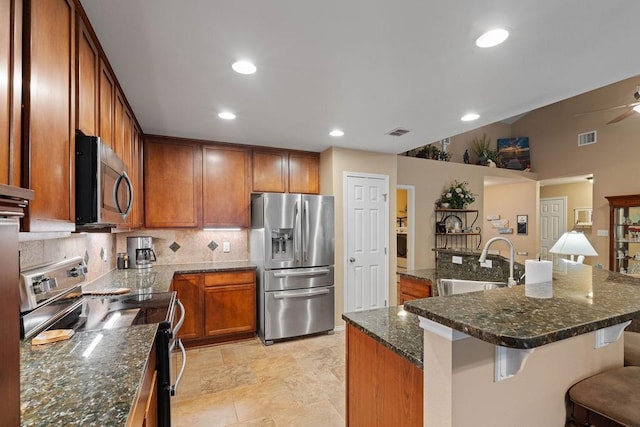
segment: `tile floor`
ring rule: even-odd
[[[221,426],[287,426],[318,427],[344,426],[345,398],[345,331],[340,331],[330,335],[322,335],[264,346],[258,338],[246,341],[187,350],[187,365],[177,396],[173,399],[172,410],[173,425],[178,427]]]

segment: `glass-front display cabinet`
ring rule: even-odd
[[[638,195],[610,196],[606,197],[609,202],[610,212],[610,222],[609,233],[610,237],[609,258],[609,269],[613,271],[640,276],[640,194]]]

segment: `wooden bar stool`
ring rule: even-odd
[[[572,415],[573,425],[605,427],[618,426],[640,427],[640,366],[627,366],[620,368],[612,369],[585,379],[572,386],[569,391],[569,398],[573,404]]]
[[[624,331],[624,366],[640,366],[640,333],[634,332]]]

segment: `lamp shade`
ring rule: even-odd
[[[569,232],[565,232],[552,247],[548,252],[556,254],[572,255],[597,256],[597,253],[584,234],[576,231],[571,231]]]

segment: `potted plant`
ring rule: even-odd
[[[504,167],[504,162],[497,149],[491,149],[491,140],[485,133],[480,137],[476,135],[471,142],[471,149],[476,155],[476,165],[492,166],[492,164],[499,168]]]
[[[443,208],[462,209],[466,208],[469,204],[474,202],[477,195],[471,192],[468,188],[468,182],[459,182],[455,179],[449,186],[444,189],[440,198],[435,202],[439,207]]]

